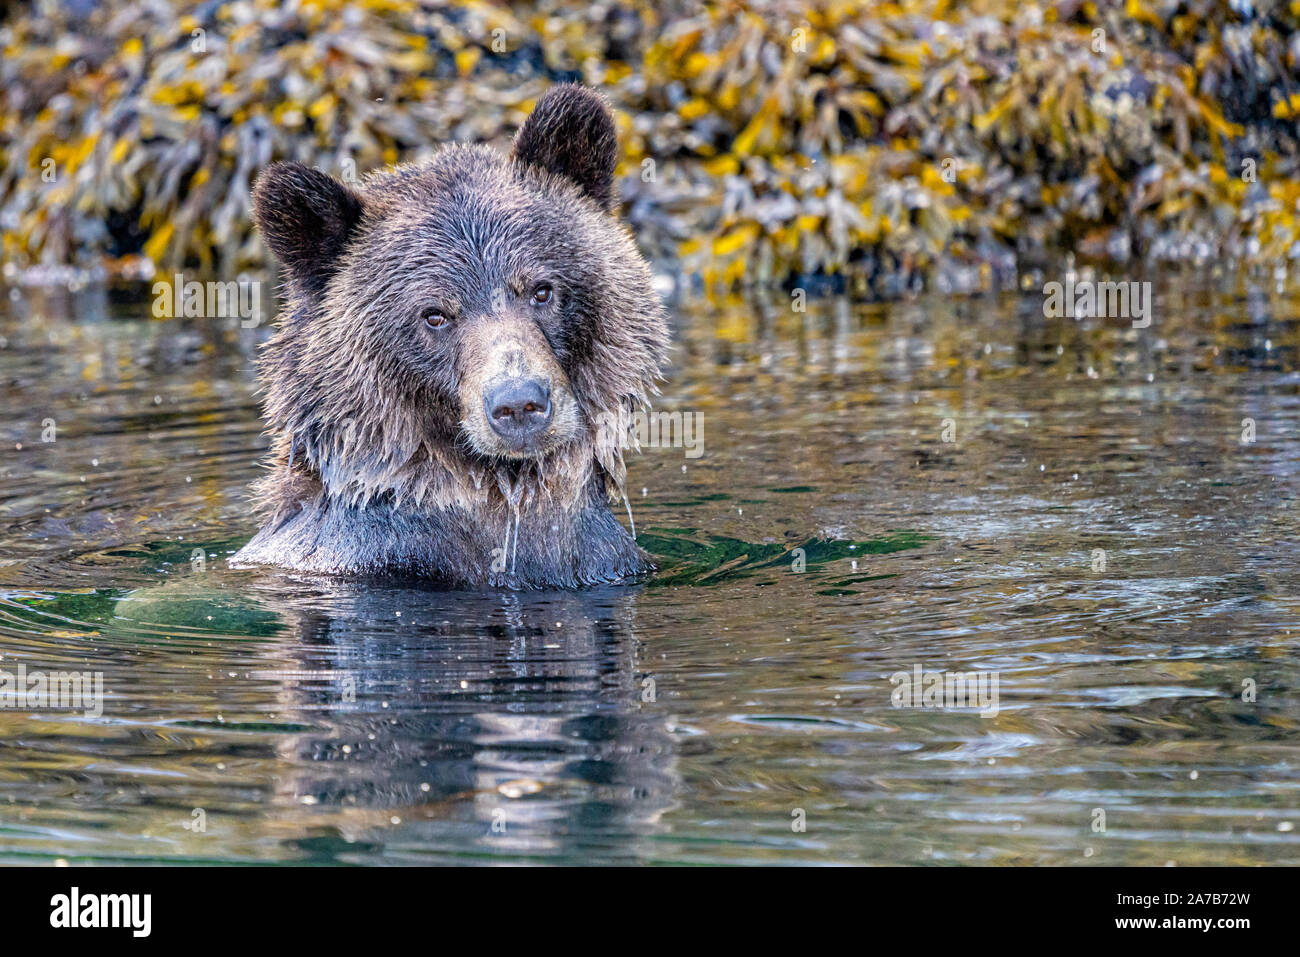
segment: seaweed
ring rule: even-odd
[[[270,0],[103,0],[95,5],[42,3],[15,10],[0,29],[0,252],[10,276],[35,266],[95,264],[115,275],[151,276],[156,270],[183,267],[228,274],[269,265],[249,218],[248,191],[259,170],[274,160],[296,159],[350,180],[393,163],[420,159],[450,140],[506,144],[542,91],[555,82],[576,78],[605,92],[617,108],[625,155],[619,171],[626,214],[650,255],[718,290],[754,284],[810,285],[826,277],[884,297],[917,290],[976,291],[1011,282],[1025,266],[1069,255],[1108,262],[1233,260],[1276,265],[1300,256],[1300,6],[1293,3],[1142,0],[1115,2],[752,2],[589,5],[565,0],[512,4],[431,0],[316,0],[283,6]]]

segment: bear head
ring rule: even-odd
[[[379,500],[397,508],[521,508],[534,501],[572,508],[595,483],[613,496],[622,493],[627,419],[653,395],[669,340],[666,318],[646,264],[616,213],[616,131],[610,109],[600,95],[576,85],[560,85],[543,96],[518,133],[509,157],[485,146],[448,145],[426,161],[379,172],[352,186],[293,162],[269,167],[254,186],[254,222],[285,271],[288,302],[261,362],[274,448],[272,476],[263,485],[263,504],[274,514],[310,495],[364,506]]]

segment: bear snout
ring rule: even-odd
[[[488,386],[483,397],[484,409],[490,426],[494,432],[513,446],[522,447],[547,428],[552,420],[551,384],[539,378],[510,377]]]
[[[462,413],[462,426],[472,448],[483,455],[510,458],[541,458],[581,436],[583,427],[581,414],[568,378],[536,322],[510,314],[481,317],[467,325],[461,341],[459,397]]]

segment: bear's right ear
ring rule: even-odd
[[[291,161],[271,165],[260,175],[253,189],[253,216],[258,230],[293,282],[305,293],[312,296],[321,295],[363,213],[363,202],[355,192],[323,172]]]

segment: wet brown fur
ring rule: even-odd
[[[297,164],[277,164],[261,176],[253,194],[257,227],[286,271],[289,301],[260,362],[273,445],[268,474],[255,489],[266,525],[234,561],[334,572],[411,573],[461,586],[567,586],[625,579],[648,568],[645,558],[610,512],[608,498],[622,498],[625,475],[622,440],[596,423],[648,405],[668,344],[667,320],[632,236],[614,215],[615,134],[610,109],[597,94],[575,85],[553,87],[523,125],[510,158],[482,146],[448,145],[428,161],[373,174],[355,189]],[[511,362],[552,382],[554,419],[537,454],[512,456],[497,448],[481,407],[483,383]],[[431,304],[455,317],[447,333],[431,334],[422,317]],[[556,295],[546,307],[529,300],[538,282],[552,283]]]

